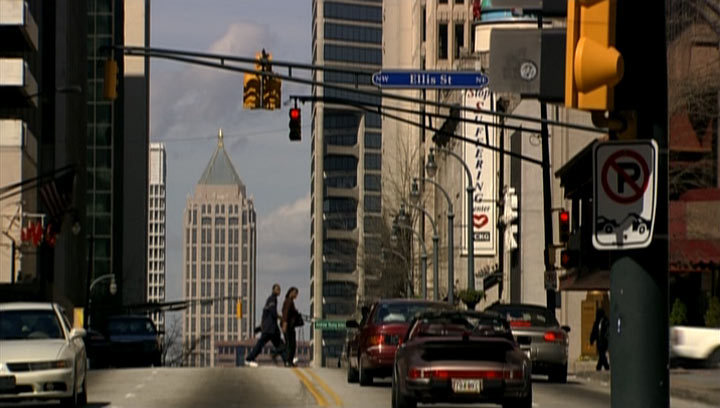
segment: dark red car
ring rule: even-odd
[[[411,299],[388,299],[378,301],[372,304],[360,323],[354,320],[349,320],[346,324],[347,328],[359,330],[349,334],[346,348],[347,368],[347,382],[358,382],[362,385],[371,385],[374,377],[390,377],[398,344],[407,331],[410,323],[415,315],[430,310],[454,310],[453,306],[446,303]]]
[[[531,362],[515,342],[508,322],[501,316],[495,313],[483,313],[465,310],[461,311],[427,312],[417,317],[411,324],[396,353],[392,384],[392,408],[415,408],[417,403],[489,403],[502,404],[503,408],[532,408],[532,397]]]

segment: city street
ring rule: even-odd
[[[158,368],[91,371],[89,379],[89,407],[127,408],[192,407],[343,407],[347,408],[390,407],[390,380],[378,381],[370,388],[346,383],[344,371],[335,369],[286,368],[274,367],[240,368]],[[541,377],[537,377],[534,386],[534,407],[548,407],[569,408],[580,407],[597,408],[610,406],[610,392],[608,387],[596,382],[585,382],[570,376],[567,384],[549,384]],[[683,408],[704,408],[712,405],[672,398],[672,407]],[[48,405],[22,404],[22,406],[39,407]],[[494,405],[472,405],[479,408]],[[464,407],[459,405],[447,405],[449,407]],[[446,407],[446,405],[432,405],[436,407]]]

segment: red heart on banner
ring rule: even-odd
[[[473,223],[475,228],[481,228],[487,224],[488,224],[489,220],[488,216],[485,214],[475,214],[473,215],[474,221]]]

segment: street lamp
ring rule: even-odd
[[[117,286],[114,273],[110,273],[101,276],[93,280],[90,284],[88,290],[88,303],[86,324],[86,328],[90,328],[91,311],[92,303],[92,291],[96,284],[106,280],[110,279],[109,290],[110,294],[114,296],[117,292]]]
[[[470,169],[463,159],[457,154],[450,150],[442,147],[437,147],[437,150],[455,158],[461,163],[465,170],[468,180],[468,184],[466,188],[467,200],[467,230],[468,252],[468,290],[475,290],[474,260],[474,241],[473,204],[474,186]],[[427,165],[429,177],[433,177],[437,170],[437,165],[434,158],[434,151],[436,148],[431,147]],[[431,168],[435,170],[430,171]]]
[[[422,212],[430,221],[433,231],[432,242],[433,240],[433,277],[434,281],[433,294],[433,300],[436,301],[439,299],[439,276],[438,253],[438,249],[439,237],[437,231],[437,226],[435,221],[430,213],[422,207],[408,202],[409,206]],[[422,279],[422,293],[423,299],[427,299],[427,275],[423,272]],[[417,188],[417,180],[413,180],[413,188]],[[411,191],[411,199],[413,196],[412,189]]]
[[[402,223],[398,223],[393,225],[393,235],[397,241],[397,233],[399,229],[410,231],[415,235],[419,242],[419,246],[422,250],[421,259],[421,263],[422,289],[423,299],[427,298],[426,297],[427,275],[427,252],[425,244],[422,235],[409,225],[403,225]]]
[[[447,214],[448,224],[448,239],[447,237],[448,245],[448,302],[452,304],[454,303],[454,296],[453,292],[454,284],[454,238],[453,234],[454,224],[454,215],[452,201],[447,191],[437,182],[429,178],[423,178],[422,181],[426,181],[434,185],[437,189],[441,191],[445,197],[448,204],[448,210]],[[434,158],[429,156],[428,167],[428,174],[432,173],[430,163],[434,163]],[[418,180],[416,177],[413,184],[417,184]]]

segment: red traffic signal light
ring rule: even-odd
[[[561,243],[565,243],[568,241],[570,234],[570,217],[568,211],[563,210],[559,212],[558,218],[559,222],[559,239]]]
[[[290,129],[289,137],[291,141],[301,141],[301,113],[299,108],[291,108],[289,114],[290,119],[289,124],[289,131]]]
[[[578,266],[578,252],[573,250],[561,250],[561,267],[565,269],[569,269]]]

